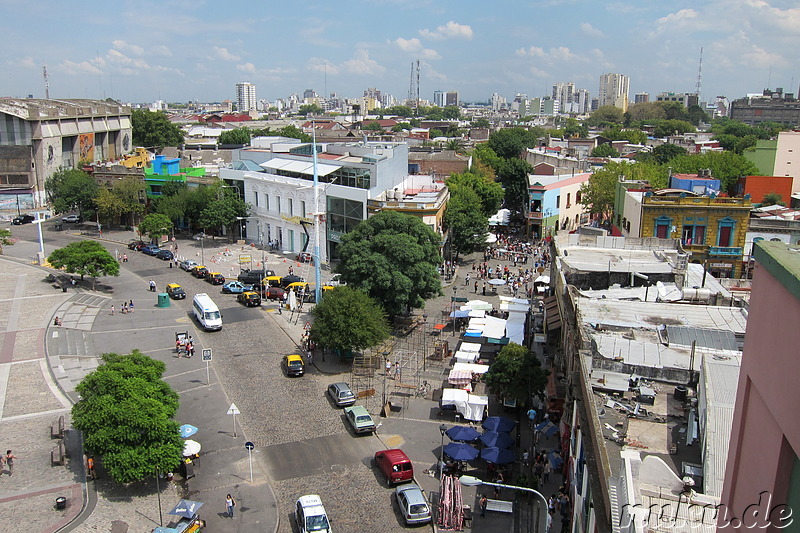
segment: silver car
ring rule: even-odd
[[[354,394],[347,383],[341,382],[340,382],[329,385],[327,391],[330,397],[336,405],[338,407],[343,407],[353,405],[356,399]]]
[[[430,508],[422,490],[418,485],[412,483],[397,487],[395,491],[395,496],[400,510],[407,525],[427,523],[431,521],[431,513]]]
[[[187,272],[192,270],[197,264],[195,261],[191,260],[184,260],[179,263],[179,267]]]

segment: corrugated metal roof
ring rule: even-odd
[[[704,492],[717,497],[721,496],[725,474],[734,415],[740,368],[740,358],[717,358],[706,355],[703,359],[703,377],[704,386],[701,392],[705,397],[706,408],[705,413],[704,456],[703,460],[704,476]]]
[[[668,325],[667,328],[668,339],[670,344],[678,344],[687,346],[691,346],[693,341],[696,341],[698,347],[704,347],[716,349],[738,351],[738,345],[737,340],[733,331],[705,328],[700,328],[688,326],[674,326]]]

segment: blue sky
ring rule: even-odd
[[[796,92],[800,79],[800,7],[795,0],[633,1],[562,0],[520,1],[385,0],[308,2],[169,0],[63,2],[51,0],[0,0],[2,14],[0,96],[43,97],[42,65],[47,65],[51,98],[115,98],[125,102],[234,100],[236,82],[249,81],[257,85],[257,98],[272,100],[309,89],[351,97],[360,96],[371,86],[402,99],[408,95],[412,60],[420,59],[420,97],[432,100],[434,90],[458,90],[463,101],[487,101],[495,91],[511,100],[517,91],[533,96],[548,94],[553,83],[571,81],[597,95],[599,75],[612,71],[629,75],[631,92],[694,91],[701,46],[704,50],[702,92],[704,99],[718,95],[734,98],[769,87]]]

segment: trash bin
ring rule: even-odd
[[[170,306],[170,302],[169,295],[166,293],[159,293],[158,296],[158,300],[157,307],[162,308],[166,308]]]
[[[65,497],[57,497],[55,501],[55,508],[58,510],[63,510],[66,508],[66,504],[67,500]]]

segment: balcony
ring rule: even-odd
[[[731,257],[736,256],[741,257],[743,253],[743,247],[727,247],[711,246],[708,250],[708,256],[718,256]]]
[[[533,220],[540,220],[544,217],[541,211],[530,211],[527,218]]]

